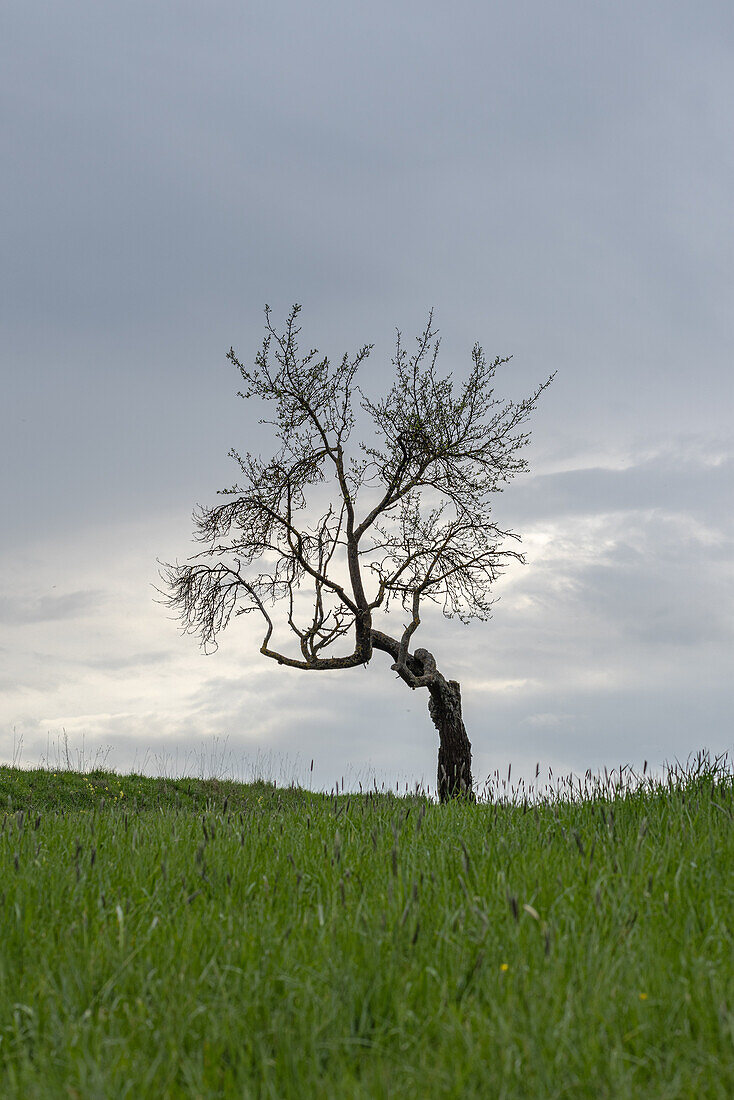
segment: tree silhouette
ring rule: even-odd
[[[231,450],[240,470],[240,482],[220,492],[228,499],[218,505],[194,510],[195,538],[206,547],[183,563],[162,565],[166,601],[207,651],[234,615],[256,612],[265,622],[261,653],[283,665],[304,670],[342,669],[369,663],[376,649],[391,656],[391,667],[411,689],[427,688],[429,713],[439,733],[438,790],[441,802],[460,794],[472,798],[471,746],[463,722],[459,683],[445,678],[428,649],[410,649],[425,603],[437,604],[447,617],[487,619],[492,604],[491,587],[510,560],[523,561],[520,551],[507,546],[520,536],[498,526],[491,517],[491,497],[528,465],[521,453],[530,438],[524,425],[552,375],[528,399],[501,401],[494,393],[495,373],[508,359],[486,360],[479,344],[473,347],[471,370],[456,394],[451,377],[439,377],[436,368],[439,345],[431,313],[411,355],[397,333],[393,386],[380,401],[366,397],[354,380],[372,345],[335,364],[315,350],[299,355],[299,305],[292,307],[283,333],[274,329],[269,306],[265,308],[266,336],[251,368],[242,364],[231,348],[228,357],[246,384],[238,396],[272,403],[272,416],[260,422],[272,425],[280,445],[270,461]],[[273,606],[281,604],[297,653],[273,647]],[[395,635],[377,627],[376,622],[397,601],[408,618]],[[357,407],[361,409],[372,436],[348,453]],[[348,652],[334,654],[336,643],[349,637]]]

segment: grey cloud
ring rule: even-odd
[[[618,639],[636,639],[647,644],[690,647],[713,643],[730,644],[734,639],[731,610],[733,592],[731,583],[709,570],[709,563],[699,557],[673,568],[664,569],[653,557],[636,567],[615,569],[613,565],[593,567],[579,572],[574,579],[574,603],[606,624]]]
[[[104,599],[104,594],[96,590],[80,590],[74,592],[57,595],[45,595],[24,597],[0,596],[0,622],[10,625],[20,625],[36,623],[70,620],[85,616],[99,607]]]
[[[551,517],[556,521],[565,515],[595,514],[610,512],[632,512],[651,509],[689,514],[696,519],[709,518],[718,526],[731,527],[731,488],[734,483],[734,458],[727,456],[716,464],[692,459],[684,453],[679,456],[668,454],[634,463],[624,469],[592,468],[520,478],[498,499],[497,512],[507,513],[514,522],[537,522]]]
[[[230,407],[233,386],[221,355],[231,342],[250,355],[261,341],[261,304],[305,300],[309,337],[341,349],[369,339],[379,342],[371,371],[385,375],[394,325],[416,326],[429,305],[436,304],[450,359],[466,355],[475,338],[515,353],[520,377],[536,380],[547,363],[563,370],[540,421],[547,435],[583,425],[608,433],[611,420],[668,422],[683,415],[720,422],[728,384],[731,213],[727,169],[722,160],[731,87],[731,19],[717,3],[698,5],[693,19],[662,4],[617,4],[614,20],[581,3],[479,9],[476,5],[370,5],[335,23],[329,6],[286,3],[259,10],[225,1],[206,15],[167,4],[102,8],[85,0],[71,10],[17,5],[7,12],[1,70],[9,160],[3,181],[12,207],[1,276],[10,362],[3,438],[15,519],[25,538],[40,514],[66,524],[90,510],[155,508],[173,491],[183,503],[217,477],[243,412]],[[690,390],[690,365],[705,333],[697,368],[705,383]]]
[[[95,657],[85,662],[89,667],[112,674],[117,673],[126,673],[135,669],[148,668],[165,664],[171,661],[171,654],[165,651],[146,651],[122,655],[112,655]]]
[[[606,528],[599,528],[599,546],[596,554],[587,548],[580,560],[573,557],[573,531],[569,531],[569,553],[532,564],[518,590],[533,605],[528,615],[547,628],[549,623],[563,621],[566,632],[581,637],[590,631],[599,635],[602,648],[639,642],[649,646],[671,646],[730,645],[734,634],[731,612],[734,601],[734,585],[729,564],[734,543],[725,537],[711,545],[695,536],[695,522],[684,514],[670,522],[663,516],[630,512],[615,516]]]

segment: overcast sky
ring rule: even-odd
[[[460,680],[478,780],[512,762],[515,774],[653,763],[732,748],[734,202],[734,8],[729,0],[436,2],[311,2],[7,0],[0,13],[2,400],[0,404],[0,759],[37,763],[66,735],[87,761],[102,752],[110,766],[195,770],[214,756],[241,773],[267,758],[275,779],[304,778],[314,758],[314,782],[435,782],[436,737],[422,693],[409,692],[379,653],[368,668],[313,676],[279,668],[258,655],[256,625],[239,619],[207,658],[153,600],[158,558],[184,558],[190,551],[191,508],[234,480],[229,448],[270,451],[258,410],[239,400],[227,348],[250,360],[261,342],[266,301],[280,320],[294,301],[302,303],[303,343],[335,356],[374,342],[364,384],[375,394],[388,385],[395,328],[417,334],[431,305],[443,337],[441,366],[460,377],[478,340],[489,356],[512,355],[498,388],[520,398],[553,370],[559,372],[533,420],[532,471],[497,499],[496,519],[522,533],[529,564],[508,571],[492,621],[465,627],[428,615],[415,642],[431,648],[446,675]]]

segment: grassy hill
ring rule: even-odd
[[[447,806],[386,794],[331,797],[272,785],[0,768],[0,1093],[7,1098],[325,1097],[331,1098],[522,1097],[722,1097],[734,1096],[734,787],[730,773],[702,757],[692,770],[635,788],[601,788],[574,798]]]

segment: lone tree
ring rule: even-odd
[[[410,649],[425,601],[439,605],[446,617],[487,619],[492,604],[491,587],[510,559],[523,560],[521,553],[505,544],[520,537],[491,519],[490,497],[528,466],[521,454],[530,437],[524,425],[552,376],[524,401],[501,401],[494,393],[495,372],[507,359],[486,360],[480,345],[474,345],[469,376],[455,395],[451,378],[437,375],[438,341],[431,314],[411,356],[397,336],[392,387],[383,399],[372,401],[354,382],[373,345],[333,363],[316,350],[299,355],[299,305],[293,306],[282,334],[274,328],[266,305],[266,336],[251,368],[242,364],[231,348],[228,357],[246,383],[241,398],[257,397],[273,405],[272,417],[261,421],[274,427],[280,448],[270,461],[231,450],[240,470],[240,483],[219,492],[229,499],[215,507],[195,508],[195,538],[206,547],[182,564],[162,565],[166,603],[175,609],[188,632],[197,633],[206,652],[233,616],[255,611],[265,621],[261,654],[289,667],[313,671],[367,665],[376,649],[389,655],[392,669],[412,689],[427,688],[429,713],[439,735],[438,790],[442,803],[458,795],[472,797],[471,747],[463,721],[459,682],[445,679],[427,648]],[[285,621],[297,640],[298,656],[270,646],[275,629],[270,609],[282,602]],[[408,618],[397,635],[377,628],[376,619],[396,600]],[[372,438],[347,454],[358,404],[372,426]],[[349,652],[328,655],[347,636]]]

